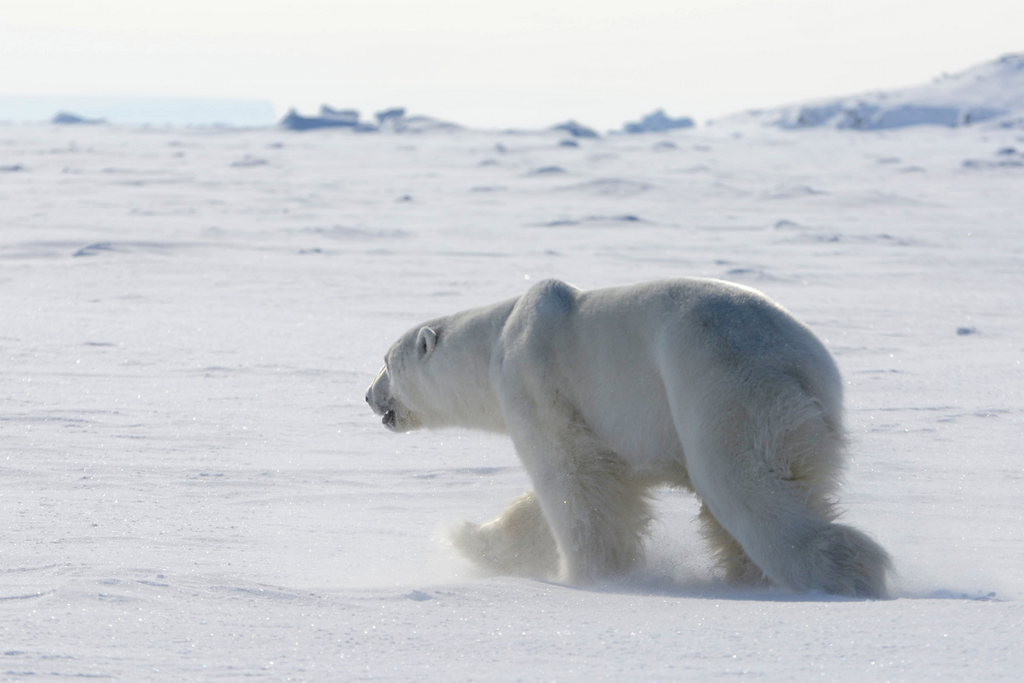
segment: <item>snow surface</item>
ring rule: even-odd
[[[925,85],[885,92],[878,92],[748,113],[739,116],[753,117],[767,124],[789,129],[821,127],[847,128],[865,130],[889,129],[920,125],[935,125],[953,127],[973,124],[1016,113],[1024,113],[1024,54],[1011,54],[952,75],[946,74]]]
[[[341,681],[671,681],[676,680],[1017,681],[1024,664],[1024,245],[1024,168],[963,162],[1019,159],[1021,132],[985,126],[852,133],[824,129],[791,133],[754,124],[674,132],[657,139],[618,136],[559,146],[563,133],[507,134],[460,131],[414,135],[81,127],[0,125],[0,388],[0,680],[53,680],[75,675],[137,681],[274,680]],[[899,571],[895,600],[875,602],[723,586],[698,536],[694,498],[680,491],[662,491],[646,569],[595,589],[480,574],[444,547],[443,531],[462,520],[487,521],[529,485],[507,438],[460,432],[388,433],[362,400],[391,340],[422,319],[516,295],[541,277],[561,277],[586,289],[681,275],[720,277],[755,286],[787,306],[827,343],[845,376],[852,455],[843,499],[847,521],[875,536],[893,554]]]

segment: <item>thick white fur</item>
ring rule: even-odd
[[[768,582],[799,591],[818,590],[845,595],[884,597],[890,562],[884,550],[859,531],[836,523],[832,498],[842,466],[843,438],[840,376],[828,352],[810,331],[783,309],[752,289],[715,280],[680,279],[585,292],[553,279],[537,284],[519,298],[433,320],[408,332],[393,345],[366,399],[392,430],[459,426],[508,433],[535,487],[490,524],[461,526],[453,535],[454,546],[483,566],[498,572],[585,582],[623,573],[642,561],[642,543],[651,516],[646,491],[660,484],[688,488],[703,500],[700,522],[730,581]]]

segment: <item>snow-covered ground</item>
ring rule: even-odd
[[[562,147],[559,133],[509,134],[463,131],[414,135],[9,125],[0,133],[0,680],[40,680],[79,676],[132,680],[489,681],[829,681],[1019,680],[1024,661],[1024,239],[1024,132],[993,126],[864,132],[818,129],[795,132],[735,122],[667,134],[583,139]],[[874,602],[723,586],[699,539],[693,497],[678,491],[661,492],[647,568],[619,582],[595,589],[480,575],[441,541],[448,525],[490,519],[529,485],[507,439],[460,432],[388,433],[362,399],[392,339],[422,319],[513,296],[541,278],[559,277],[588,289],[679,275],[720,277],[757,287],[785,305],[826,341],[845,376],[851,443],[845,518],[890,549],[899,571],[894,600]]]

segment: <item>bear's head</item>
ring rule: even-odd
[[[388,429],[399,433],[421,428],[462,427],[502,431],[505,425],[490,379],[490,369],[495,336],[500,330],[500,320],[485,308],[432,320],[403,334],[386,353],[384,365],[365,394],[366,401]]]
[[[424,406],[430,407],[428,364],[437,346],[438,336],[434,328],[425,326],[408,332],[395,342],[386,354],[384,364],[366,393],[366,400],[375,414],[382,416],[382,423],[392,431],[405,432],[424,426]]]

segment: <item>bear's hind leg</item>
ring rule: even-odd
[[[486,570],[502,575],[514,575],[540,579],[551,579],[558,575],[559,557],[556,543],[535,493],[531,491],[517,498],[500,517],[490,522],[480,525],[467,522],[452,531],[449,538],[453,546],[469,559]]]
[[[818,590],[833,594],[881,598],[887,595],[886,579],[892,565],[886,552],[863,533],[832,521],[835,514],[827,500],[834,478],[842,437],[826,420],[818,401],[792,394],[745,404],[735,400],[708,401],[697,406],[673,405],[673,416],[677,423],[693,487],[713,516],[772,583],[798,591]]]
[[[807,506],[804,492],[789,482],[781,481],[743,482],[731,481],[707,482],[693,476],[698,493],[708,502],[710,512],[747,555],[773,583],[798,591],[818,590],[839,595],[882,598],[887,595],[886,580],[891,565],[887,553],[866,535],[850,527],[829,521]]]
[[[728,584],[754,586],[764,586],[770,583],[761,570],[749,557],[738,542],[716,520],[706,504],[702,504],[698,518],[701,526],[701,533],[711,546],[713,556],[718,564],[725,572],[725,579]]]

